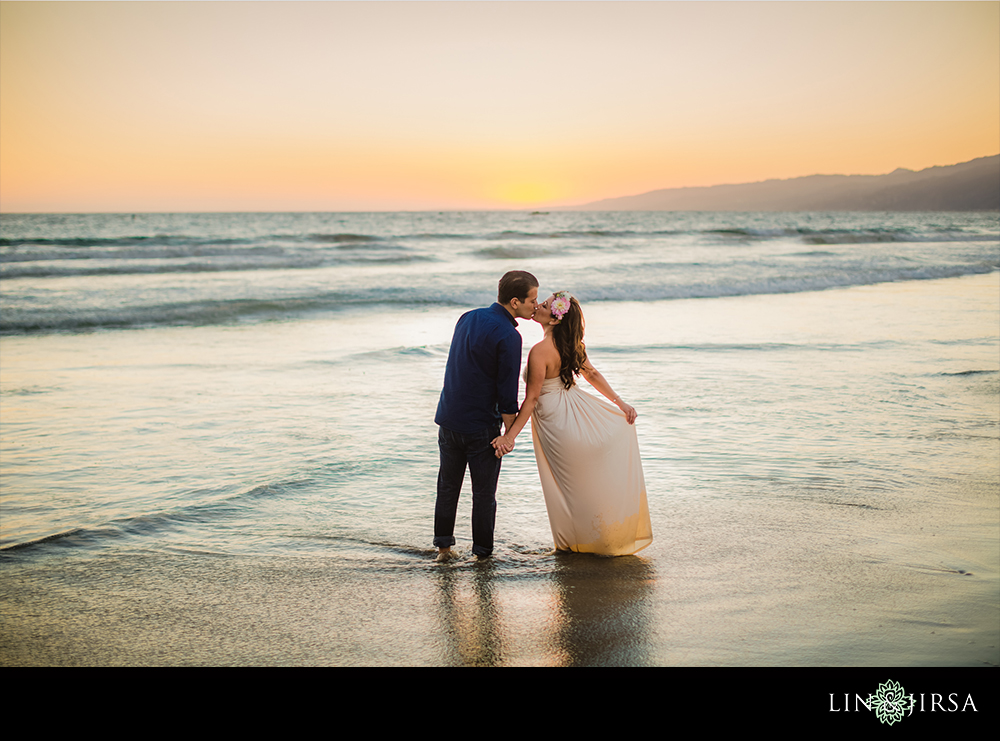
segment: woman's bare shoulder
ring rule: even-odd
[[[550,338],[544,338],[533,346],[529,354],[535,355],[540,357],[544,357],[554,355],[558,355],[558,351],[554,344]]]
[[[541,373],[544,368],[543,378],[548,378],[558,376],[561,363],[560,354],[551,339],[546,338],[534,345],[529,353],[529,372],[533,371]]]

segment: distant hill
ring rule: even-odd
[[[754,183],[657,190],[638,195],[606,199],[559,210],[584,210],[607,211],[621,210],[706,211],[979,211],[1000,210],[1000,154],[954,165],[933,167],[918,171],[900,168],[886,175],[815,175],[782,180],[777,179]]]

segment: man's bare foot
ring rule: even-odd
[[[438,562],[444,562],[452,560],[457,558],[457,554],[449,548],[439,548],[439,550],[435,560]]]

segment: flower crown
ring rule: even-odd
[[[554,298],[550,307],[550,311],[554,319],[561,321],[571,307],[571,301],[572,295],[566,291],[561,291],[554,294]]]

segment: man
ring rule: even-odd
[[[492,555],[496,507],[496,490],[501,462],[492,443],[500,434],[501,419],[506,430],[514,423],[518,410],[517,394],[522,342],[515,319],[530,319],[537,304],[538,280],[526,271],[510,271],[499,280],[497,304],[468,312],[458,320],[450,349],[443,387],[435,419],[439,427],[440,462],[434,525],[434,544],[439,550],[437,560],[443,561],[455,557],[450,547],[455,544],[454,531],[458,501],[467,466],[471,474],[473,500],[472,509],[473,555],[482,560]]]

